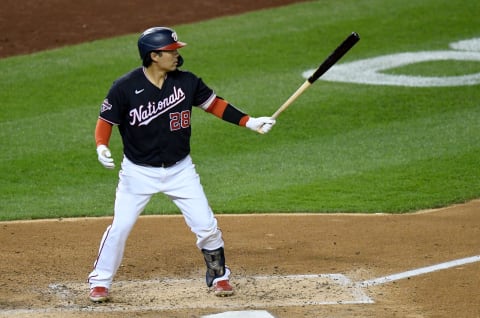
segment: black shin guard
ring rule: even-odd
[[[225,275],[225,263],[224,248],[222,247],[215,250],[208,250],[202,249],[202,250],[207,268],[206,275],[206,283],[208,287],[212,286],[214,279],[221,277]]]

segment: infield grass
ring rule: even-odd
[[[320,81],[311,87],[282,115],[270,133],[261,135],[233,126],[197,109],[193,113],[192,155],[211,205],[216,213],[287,212],[405,212],[448,205],[480,197],[480,170],[477,165],[480,154],[480,90],[478,85],[451,87],[397,87]],[[110,144],[117,166],[115,171],[106,170],[97,162],[93,134],[100,105],[113,80],[138,65],[136,42],[138,34],[0,60],[0,173],[0,220],[111,215],[122,149],[116,130]],[[346,62],[387,54],[412,51],[446,50],[450,42],[480,37],[479,2],[467,0],[388,1],[372,0],[327,1],[310,2],[175,27],[180,39],[189,45],[180,51],[185,59],[184,68],[196,73],[221,96],[253,116],[271,115],[303,81],[302,72],[315,67],[352,31],[358,32],[362,39],[340,62]],[[441,61],[389,70],[394,73],[424,76],[449,76],[479,72],[480,62]],[[177,208],[161,195],[157,195],[146,208],[146,214],[178,213]]]

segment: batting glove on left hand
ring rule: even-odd
[[[99,145],[97,148],[98,159],[101,164],[106,168],[109,169],[113,169],[115,166],[113,158],[111,157],[111,153],[107,146],[103,145]]]
[[[250,117],[248,121],[246,123],[246,127],[254,131],[256,131],[262,134],[264,134],[270,131],[273,126],[276,122],[276,120],[270,117],[260,117],[256,118]]]

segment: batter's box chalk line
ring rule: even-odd
[[[473,263],[480,262],[480,255],[477,255],[469,257],[458,259],[434,265],[424,267],[399,273],[377,278],[357,283],[358,286],[363,287],[374,286],[396,281],[403,279],[421,275],[426,274],[433,272]]]

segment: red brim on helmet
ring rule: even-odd
[[[163,47],[156,49],[159,50],[167,50],[165,51],[171,50],[175,50],[183,47],[187,45],[187,43],[182,42],[178,41],[173,43],[172,43]]]

